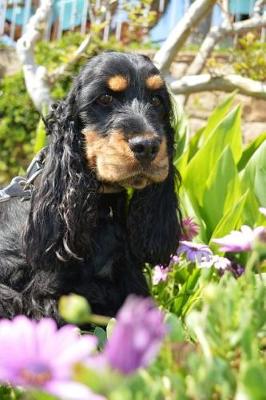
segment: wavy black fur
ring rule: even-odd
[[[57,302],[61,295],[75,293],[85,296],[90,303],[94,312],[114,316],[128,294],[148,295],[148,289],[143,273],[144,264],[148,262],[152,264],[167,263],[176,249],[180,232],[180,215],[175,190],[175,181],[178,176],[172,164],[174,138],[171,123],[172,114],[169,96],[165,87],[160,92],[164,112],[152,109],[141,85],[141,78],[158,72],[149,59],[140,55],[113,53],[105,53],[90,60],[77,78],[66,100],[56,104],[46,121],[48,135],[50,139],[43,173],[30,202],[22,202],[16,198],[0,205],[0,317],[11,317],[22,313],[37,319],[48,315],[59,321]],[[105,136],[110,129],[140,129],[141,124],[148,124],[149,128],[166,138],[170,169],[168,177],[161,183],[152,184],[141,190],[136,190],[128,205],[127,191],[107,194],[100,194],[102,183],[97,179],[95,171],[88,166],[84,150],[84,138],[80,131],[87,126]],[[103,82],[108,74],[118,74],[130,74],[133,88],[124,101],[126,105],[118,106],[111,110],[101,109],[97,101],[98,96],[104,92]],[[134,121],[134,113],[138,114]]]

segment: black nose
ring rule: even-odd
[[[158,138],[148,138],[137,136],[138,137],[134,137],[129,140],[129,146],[132,151],[134,154],[137,160],[142,161],[150,161],[154,160],[159,150],[159,148],[161,140]]]

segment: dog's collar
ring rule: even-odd
[[[44,166],[46,152],[47,148],[46,147],[40,151],[34,158],[28,167],[26,177],[18,176],[12,179],[11,183],[6,187],[0,190],[0,203],[10,200],[12,198],[19,198],[23,201],[31,199],[33,188],[34,188],[33,184],[36,178],[40,175],[43,170]]]

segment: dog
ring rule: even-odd
[[[20,313],[36,319],[48,316],[60,321],[57,307],[60,296],[73,293],[83,296],[87,299],[94,313],[114,317],[128,295],[149,296],[149,290],[143,271],[146,262],[152,265],[168,263],[171,255],[176,251],[181,230],[181,218],[176,190],[179,177],[173,163],[174,144],[173,115],[170,96],[160,73],[148,57],[131,53],[105,52],[89,60],[74,81],[73,86],[65,100],[54,104],[45,122],[48,138],[48,142],[39,176],[24,188],[24,199],[14,196],[0,203],[0,317],[11,318]]]

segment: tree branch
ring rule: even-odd
[[[47,71],[45,67],[37,65],[34,58],[34,50],[36,43],[40,38],[45,25],[49,18],[52,6],[52,0],[41,0],[40,5],[35,14],[30,19],[26,27],[26,31],[18,41],[17,44],[17,53],[23,67],[25,82],[27,90],[36,108],[41,112],[42,112],[44,108],[49,108],[52,102],[47,76]]]
[[[216,91],[230,92],[237,89],[241,93],[253,97],[266,100],[266,83],[261,82],[257,81],[237,75],[233,74],[224,76],[212,76],[209,74],[203,74],[201,75],[186,76],[177,81],[170,83],[170,87],[174,94],[178,94],[187,95],[194,93],[206,91]]]
[[[88,34],[84,40],[82,42],[71,58],[67,63],[63,64],[57,68],[49,74],[49,80],[50,84],[52,84],[59,78],[66,73],[68,69],[80,59],[85,51],[89,45],[91,41],[91,34]]]
[[[224,36],[242,33],[249,31],[249,30],[258,29],[266,26],[266,15],[263,16],[255,17],[242,21],[233,23],[229,25],[226,21],[219,27],[216,26],[212,28],[204,40],[195,58],[187,70],[186,74],[191,75],[195,75],[201,73],[205,65],[208,58],[211,54],[215,46]]]
[[[159,51],[155,54],[154,61],[155,64],[164,74],[170,66],[179,49],[181,48],[191,33],[193,29],[203,18],[207,16],[212,9],[216,2],[216,0],[196,0],[189,8],[187,12],[181,20],[177,24],[168,37],[164,43]]]
[[[263,11],[263,6],[266,5],[266,0],[257,0],[254,6],[253,15],[258,17]]]

